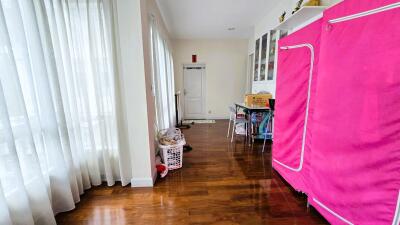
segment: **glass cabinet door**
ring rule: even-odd
[[[261,59],[260,76],[260,81],[265,81],[266,77],[266,71],[267,55],[267,51],[268,37],[268,33],[262,36],[261,49]]]
[[[277,35],[277,31],[273,30],[271,30],[270,33],[270,43],[268,61],[268,73],[267,80],[273,80],[275,68],[275,57],[276,51]]]
[[[259,38],[256,42],[255,49],[254,66],[254,81],[258,81],[259,79],[259,61],[260,45],[260,40]]]

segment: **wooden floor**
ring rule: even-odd
[[[102,186],[93,188],[85,193],[74,211],[60,214],[56,218],[59,225],[72,225],[89,224],[93,225],[152,224],[169,224],[173,225],[184,224],[277,224],[281,225],[290,224],[304,225],[321,224],[328,224],[314,209],[307,210],[305,197],[294,192],[280,177],[277,173],[271,170],[270,152],[272,146],[268,145],[265,154],[261,153],[261,143],[251,148],[243,144],[243,140],[240,136],[233,145],[226,137],[227,121],[217,121],[217,124],[203,124],[195,125],[190,129],[184,131],[188,143],[192,145],[193,151],[184,154],[184,168],[170,172],[165,179],[159,179],[153,188],[145,188],[135,189],[118,185],[113,187]]]

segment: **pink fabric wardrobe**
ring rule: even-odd
[[[276,103],[273,152],[272,151],[273,167],[297,190],[305,193],[309,193],[308,181],[310,166],[310,160],[312,125],[312,115],[314,111],[316,82],[318,75],[318,66],[321,26],[322,20],[319,20],[306,27],[280,40],[278,46],[278,63],[277,80]]]
[[[311,88],[307,87],[309,80],[307,73],[310,68],[310,51],[305,49],[287,50],[279,50],[275,130],[273,153],[273,166],[294,188],[307,194],[311,204],[332,224],[398,225],[400,220],[400,91],[400,2],[391,0],[362,1],[358,0],[346,0],[325,11],[322,19],[291,35],[280,41],[280,47],[308,42],[315,46],[315,68],[311,82]],[[308,121],[305,138],[303,138],[308,99],[309,97]],[[303,156],[303,168],[297,172],[287,167],[299,168]],[[315,30],[317,26],[321,27],[319,33]],[[317,46],[320,41],[319,51]]]

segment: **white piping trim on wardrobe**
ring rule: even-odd
[[[353,223],[352,223],[338,214],[332,210],[330,209],[318,200],[315,198],[313,198],[314,202],[315,202],[321,207],[330,213],[344,222],[350,225],[353,225]],[[395,213],[393,220],[392,225],[399,225],[400,223],[400,189],[399,191],[399,197],[398,195],[397,205]]]
[[[400,189],[399,192],[399,197],[398,195],[397,205],[395,213],[393,220],[393,221],[392,225],[399,225],[400,223]]]
[[[315,198],[313,198],[314,203],[315,202],[321,207],[333,215],[347,224],[351,225],[355,225],[343,217],[336,213],[332,210],[326,206],[318,200]]]
[[[359,18],[375,14],[390,10],[400,7],[400,2],[397,2],[395,3],[377,8],[370,10],[354,14],[338,18],[330,20],[329,19],[329,23],[333,24]]]
[[[302,44],[290,46],[284,46],[279,49],[287,50],[305,47],[310,49],[311,53],[311,58],[310,56],[311,64],[309,74],[308,90],[307,97],[306,113],[302,139],[301,156],[300,160],[300,164],[298,168],[294,168],[287,165],[279,161],[274,158],[273,160],[277,163],[286,168],[295,172],[298,172],[302,170],[302,168],[304,160],[305,142],[307,130],[308,119],[309,113],[309,109],[311,94],[311,89],[312,81],[314,66],[314,59],[315,55],[314,50],[314,46],[308,43],[304,43],[306,44]]]

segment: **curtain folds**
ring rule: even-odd
[[[0,163],[0,224],[42,225],[55,224],[54,214],[73,209],[84,191],[94,185],[100,185],[103,180],[110,186],[120,179],[125,186],[129,181],[131,174],[129,162],[120,158],[130,158],[129,154],[119,148],[118,126],[116,121],[118,96],[115,86],[114,50],[112,36],[112,1],[108,0],[0,0]]]
[[[171,51],[166,41],[159,32],[155,18],[152,16],[150,17],[151,25],[150,29],[151,35],[152,58],[153,76],[153,90],[155,98],[156,110],[156,126],[158,130],[166,129],[175,126],[175,97],[174,76],[173,59]]]

